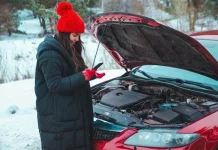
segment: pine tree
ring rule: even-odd
[[[15,7],[15,9],[21,10],[24,9],[29,5],[30,1],[31,0],[8,0],[9,3]]]
[[[205,7],[206,13],[206,15],[212,15],[210,16],[214,17],[214,19],[218,20],[218,1],[216,0],[207,0],[206,3]]]
[[[79,15],[85,20],[83,21],[87,21],[88,18],[90,14],[90,11],[88,11],[88,6],[87,8],[89,1],[90,0],[65,0],[69,2],[73,5],[74,10],[76,10]]]
[[[27,5],[27,9],[28,8],[33,11],[34,16],[38,18],[41,26],[43,29],[43,35],[47,34],[48,33],[54,33],[55,24],[55,20],[57,20],[57,15],[56,15],[54,7],[56,3],[56,1],[54,0],[49,1],[49,4],[47,1],[33,0],[28,0],[31,2]],[[47,26],[47,20],[49,21],[50,29],[50,31],[48,31]]]
[[[97,4],[99,4],[99,0],[89,0],[88,5],[86,6],[91,7],[96,7]]]

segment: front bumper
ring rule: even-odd
[[[145,147],[133,146],[125,145],[124,143],[129,137],[138,132],[138,130],[134,128],[127,128],[116,125],[113,124],[106,121],[97,119],[95,117],[94,122],[94,127],[97,128],[98,133],[94,136],[94,140],[95,150],[218,150],[216,146],[215,145],[217,144],[216,141],[212,142],[212,143],[207,141],[205,137],[203,137],[203,136],[198,139],[190,144],[182,147],[176,148],[151,148]],[[104,131],[105,132],[101,132],[100,130]]]
[[[201,140],[203,139],[198,139],[198,140],[190,144],[183,147],[175,148],[150,148],[134,146],[129,146],[124,144],[124,141],[130,136],[137,132],[137,130],[131,129],[127,129],[114,138],[115,139],[109,140],[94,140],[95,150],[214,150],[216,149],[207,148],[207,146],[204,141]]]

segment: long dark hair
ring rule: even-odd
[[[71,43],[70,38],[70,33],[60,32],[58,32],[55,36],[55,37],[61,44],[65,49],[71,57],[72,59],[73,64],[75,65],[75,71],[79,71],[77,70],[85,68],[87,67],[82,57],[82,52],[84,48],[82,44],[84,42],[82,42],[80,37],[79,36],[79,41],[78,41],[73,45],[75,46],[71,46],[70,41]]]

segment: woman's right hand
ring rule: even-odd
[[[88,69],[86,69],[83,71],[82,72],[85,78],[85,80],[90,81],[94,76],[96,72],[96,70],[92,70],[87,68]]]

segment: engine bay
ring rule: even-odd
[[[118,122],[124,125],[128,125],[133,123],[142,124],[153,124],[157,125],[170,124],[188,124],[202,118],[206,115],[218,110],[218,102],[215,100],[209,97],[190,90],[185,90],[181,88],[177,87],[169,86],[168,84],[152,83],[142,83],[134,81],[121,79],[116,79],[99,86],[92,89],[93,106],[94,112],[95,117],[100,118],[107,119],[113,121]]]

